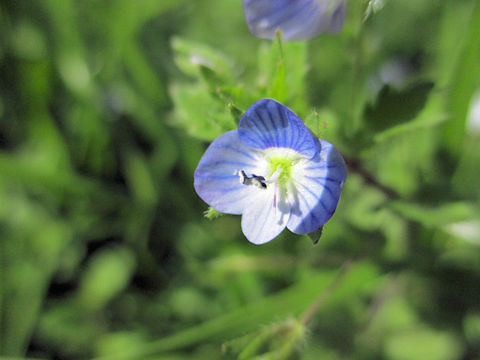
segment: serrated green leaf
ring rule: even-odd
[[[175,111],[171,120],[174,125],[184,128],[191,136],[204,140],[211,141],[226,132],[235,128],[236,126],[228,109],[219,99],[215,98],[200,84],[179,84],[171,88],[171,93],[172,99],[175,105]]]

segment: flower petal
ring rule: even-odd
[[[294,185],[289,194],[289,200],[292,205],[291,214],[289,221],[287,225],[288,229],[297,234],[306,234],[316,230],[326,223],[331,217],[336,209],[347,174],[347,169],[343,159],[335,147],[326,141],[320,139],[321,147],[321,152],[313,159],[304,162],[301,169],[293,176]]]
[[[274,100],[270,99],[262,99],[251,106],[245,113],[240,121],[238,129],[239,139],[247,146],[260,149],[264,149],[273,147],[290,148],[304,155],[309,158],[313,158],[317,153],[319,149],[319,144],[302,121],[288,108]]]
[[[338,6],[334,8],[335,2],[340,0],[243,0],[244,13],[247,24],[252,34],[261,38],[271,39],[275,38],[275,30],[281,29],[284,39],[288,40],[305,39],[314,37],[325,31],[336,31],[338,27],[334,25],[334,30],[332,30],[332,22],[336,24],[343,24],[344,12],[336,12]],[[338,15],[336,19],[332,19],[333,15]],[[344,0],[339,1],[344,4]]]
[[[332,33],[339,33],[342,29],[343,27],[346,14],[346,5],[344,1],[340,1],[342,2],[338,3],[331,16],[331,20],[328,31]]]
[[[279,202],[274,207],[274,198],[276,190],[274,186],[270,185],[266,190],[261,192],[254,197],[250,199],[251,201],[247,206],[242,215],[242,231],[248,240],[253,243],[258,245],[263,244],[272,240],[280,234],[285,228],[290,216],[290,206],[285,202]]]
[[[198,195],[209,205],[218,211],[231,214],[241,214],[246,206],[260,193],[264,192],[264,189],[260,189],[255,186],[247,186],[240,183],[238,173],[241,169],[250,174],[254,174],[258,173],[259,154],[257,150],[247,147],[239,140],[237,130],[232,130],[222,135],[218,138],[210,145],[201,159],[194,174],[194,187]]]

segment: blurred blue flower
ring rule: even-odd
[[[194,186],[197,193],[205,202],[219,212],[231,214],[242,214],[242,230],[249,241],[255,244],[264,244],[277,236],[286,228],[297,234],[305,234],[315,231],[328,221],[335,211],[347,173],[343,158],[333,145],[324,140],[315,138],[304,124],[291,110],[272,99],[262,99],[250,107],[240,120],[238,130],[232,130],[218,137],[209,147],[201,159],[194,175]]]
[[[244,15],[248,26],[253,35],[260,38],[271,39],[275,38],[277,29],[281,29],[284,40],[297,40],[313,38],[323,32],[328,32],[337,33],[342,29],[344,22],[346,5],[344,0],[243,0]]]

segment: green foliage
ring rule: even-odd
[[[400,91],[394,90],[388,85],[384,85],[379,93],[375,104],[366,106],[364,115],[366,126],[375,132],[383,131],[387,128],[397,126],[403,123],[408,122],[414,119],[418,113],[425,105],[427,97],[434,84],[427,82],[412,85]]]
[[[180,85],[172,87],[171,94],[175,105],[177,109],[174,118],[175,123],[187,129],[189,134],[203,140],[213,140],[220,135],[227,131],[235,128],[235,123],[226,106],[218,99],[216,95],[209,93],[205,87],[198,83],[196,84]]]
[[[270,97],[294,107],[300,111],[305,111],[305,81],[307,52],[305,43],[283,43],[280,32],[277,41],[270,44],[264,44],[259,49],[258,73],[257,77],[252,83],[245,85],[239,80],[239,76],[233,70],[233,61],[224,54],[205,45],[177,38],[172,39],[172,48],[175,54],[175,63],[182,72],[192,78],[193,82],[180,81],[171,86],[171,95],[175,106],[171,124],[182,127],[192,136],[204,140],[213,140],[223,133],[236,127],[245,109],[260,98]]]
[[[469,105],[473,95],[480,85],[480,71],[477,65],[480,58],[480,45],[477,40],[480,35],[480,4],[475,1],[472,11],[468,20],[468,26],[461,40],[461,47],[458,59],[455,65],[456,69],[452,73],[452,77],[449,84],[451,93],[446,104],[446,110],[450,116],[450,118],[444,129],[444,136],[445,144],[450,152],[458,155],[459,151],[459,147],[461,148],[465,131]]]
[[[252,333],[226,343],[222,346],[223,352],[231,356],[237,354],[239,360],[246,360],[260,357],[264,359],[288,359],[293,358],[296,354],[299,346],[305,339],[307,329],[301,322],[293,320],[288,320],[278,324],[274,324]],[[266,352],[261,352],[266,348]]]
[[[323,227],[322,227],[308,234],[308,235],[312,241],[312,242],[314,245],[318,243],[319,242],[323,231]]]
[[[0,3],[0,359],[96,358],[109,359],[334,359],[443,360],[480,357],[480,188],[480,137],[470,122],[472,97],[480,88],[480,5],[474,0],[348,1],[347,21],[340,35],[325,34],[306,42],[269,41],[252,38],[243,19],[241,1],[116,0],[106,1],[49,0],[33,2],[5,0]],[[235,129],[245,110],[262,97],[272,97],[290,107],[317,136],[333,143],[345,156],[350,173],[333,220],[309,237],[284,232],[278,239],[261,246],[250,245],[243,236],[238,216],[223,216],[197,199],[192,184],[194,171],[207,144],[225,131]]]
[[[225,215],[224,214],[217,211],[211,207],[209,207],[204,213],[205,218],[212,220],[217,218],[223,215]]]
[[[78,295],[77,294],[79,303],[90,311],[94,311],[103,308],[111,299],[125,288],[129,282],[131,276],[134,269],[134,259],[131,253],[125,249],[111,249],[98,252],[91,260],[84,272],[79,284]]]
[[[461,346],[458,340],[450,334],[428,329],[412,329],[411,331],[394,336],[386,342],[385,352],[389,359],[396,360],[418,360],[428,358],[441,360],[458,359],[461,353]]]

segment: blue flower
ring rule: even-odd
[[[304,124],[291,110],[272,99],[262,99],[250,107],[240,120],[238,130],[232,130],[220,136],[210,145],[201,159],[194,175],[194,186],[197,193],[204,201],[216,210],[223,213],[242,215],[242,231],[249,241],[255,244],[263,244],[278,236],[286,227],[295,234],[305,234],[315,231],[326,223],[334,213],[347,175],[347,171],[343,158],[333,145],[324,140],[315,138]]]
[[[260,38],[271,39],[275,38],[277,29],[281,29],[284,40],[297,40],[313,38],[323,32],[330,32],[337,33],[342,29],[345,17],[345,9],[346,5],[344,0],[243,0],[244,15],[248,26],[253,35]]]

